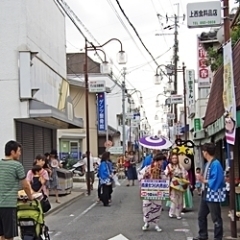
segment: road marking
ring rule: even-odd
[[[58,236],[62,234],[62,231],[61,233],[60,231],[56,233],[53,237],[53,239]]]
[[[130,240],[121,234],[118,235],[112,238],[108,239],[109,240]]]
[[[99,203],[96,202],[94,203],[86,209],[80,214],[71,221],[68,223],[68,226],[75,222],[83,216],[92,209]]]

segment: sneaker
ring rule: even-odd
[[[180,215],[178,218],[177,216],[177,220],[181,220],[182,218]]]
[[[144,231],[148,230],[149,226],[148,222],[147,224],[146,222],[142,228],[143,232]]]
[[[157,225],[156,224],[155,229],[157,232],[162,232],[162,229]]]
[[[172,213],[171,215],[169,212],[169,217],[172,218],[174,217]]]

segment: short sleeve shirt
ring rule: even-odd
[[[0,160],[0,208],[16,208],[17,203],[17,199],[19,187],[19,182],[24,179],[26,178],[25,171],[21,163],[15,160],[7,160],[4,159]]]
[[[48,172],[44,169],[42,169],[40,173],[40,176],[47,181],[49,180],[49,177]],[[27,181],[31,183],[33,179],[34,175],[33,176],[32,170],[29,170],[27,174],[27,178],[26,176]],[[47,191],[46,184],[45,184],[42,189],[43,189],[44,193],[47,194]]]

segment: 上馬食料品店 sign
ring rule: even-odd
[[[187,24],[189,28],[194,28],[209,27],[220,26],[222,22],[221,13],[221,1],[212,1],[208,2],[203,2],[191,3],[187,4]]]
[[[106,131],[106,104],[105,93],[99,93],[97,97],[98,117],[98,131]]]
[[[140,197],[145,200],[168,200],[169,198],[169,180],[157,179],[143,179],[142,178],[141,183]]]

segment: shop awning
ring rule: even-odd
[[[52,128],[55,129],[79,128],[83,128],[83,119],[81,118],[76,118],[74,112],[74,108],[71,102],[67,98],[66,106],[64,110],[65,111],[62,111],[37,100],[30,100],[29,103],[29,119],[24,119],[24,121],[25,122],[33,123],[33,122],[37,125],[47,125]],[[23,119],[19,119],[20,121],[23,120]]]

